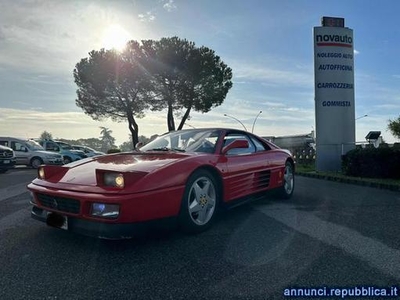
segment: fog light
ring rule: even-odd
[[[92,203],[91,214],[93,216],[108,218],[117,218],[119,214],[119,205],[117,204],[112,204],[96,203]]]

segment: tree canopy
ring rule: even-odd
[[[146,110],[158,111],[167,110],[167,126],[169,131],[182,129],[192,110],[205,113],[222,104],[229,90],[232,86],[232,70],[216,55],[215,51],[203,46],[199,48],[192,42],[177,37],[163,38],[159,41],[145,40],[140,43],[136,41],[130,41],[122,52],[102,49],[98,51],[91,51],[88,58],[82,58],[73,71],[75,82],[78,86],[76,104],[95,120],[111,117],[115,121],[127,121],[132,136],[133,148],[139,140],[139,127],[135,119],[143,117]],[[175,126],[175,116],[182,116],[178,127]]]
[[[115,145],[115,138],[111,135],[113,131],[108,128],[104,127],[100,127],[101,130],[100,133],[101,148],[100,148],[102,152],[106,152],[110,149],[113,148],[117,148]]]
[[[40,136],[39,138],[42,140],[52,140],[53,138],[51,133],[46,131],[43,131]]]
[[[149,105],[144,101],[143,94],[148,90],[146,77],[144,69],[140,66],[135,58],[138,57],[137,52],[141,49],[137,42],[131,41],[122,53],[115,50],[107,50],[91,51],[88,58],[83,58],[76,66],[73,73],[75,82],[78,86],[76,104],[83,109],[84,112],[96,120],[101,120],[109,117],[115,121],[128,121],[128,127],[133,137],[134,144],[136,144],[138,139],[138,126],[135,117],[143,117],[143,112]]]
[[[400,115],[397,119],[393,120],[390,119],[388,124],[388,128],[392,135],[399,139],[400,139]]]
[[[205,113],[209,111],[213,108],[222,104],[229,90],[232,86],[232,70],[216,55],[214,51],[204,46],[197,48],[194,43],[177,37],[163,38],[159,41],[148,40],[142,41],[142,46],[144,57],[141,61],[145,67],[151,74],[152,90],[150,94],[151,98],[148,102],[151,104],[152,110],[158,110],[167,109],[167,122],[168,130],[182,129],[192,110]],[[176,129],[174,116],[183,111],[184,112],[178,127]]]

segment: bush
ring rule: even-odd
[[[390,148],[385,147],[383,148],[375,148],[355,149],[350,151],[342,157],[342,170],[344,174],[352,176],[378,178],[400,178],[400,149]]]
[[[122,150],[115,148],[111,148],[113,149],[109,149],[107,152],[107,154],[116,153],[122,152],[120,151]]]

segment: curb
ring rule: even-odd
[[[337,177],[333,175],[324,175],[315,173],[301,172],[296,172],[295,175],[312,178],[318,179],[322,179],[332,181],[343,183],[353,184],[357,185],[370,187],[388,190],[395,191],[400,191],[400,186],[398,185],[386,183],[381,183],[365,181],[366,180],[355,178],[343,178]]]

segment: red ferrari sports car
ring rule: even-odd
[[[276,189],[282,198],[290,198],[294,190],[294,161],[289,151],[281,149],[275,145],[251,133],[233,129],[207,128],[176,131],[165,134],[135,151],[87,158],[63,166],[43,165],[38,170],[38,177],[29,184],[28,188],[31,193],[32,217],[55,227],[95,237],[112,239],[129,238],[137,231],[156,221],[177,221],[179,226],[183,231],[196,233],[207,229],[212,223],[219,209],[224,206],[234,205],[252,199],[257,195],[264,194],[267,190]]]

